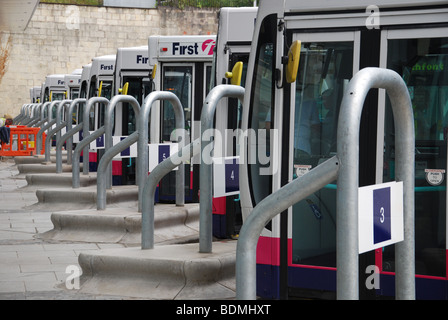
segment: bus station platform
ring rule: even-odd
[[[234,277],[236,241],[218,241],[213,243],[213,254],[200,254],[197,239],[198,209],[188,205],[181,211],[168,210],[170,205],[162,206],[156,205],[156,218],[159,210],[167,210],[171,213],[155,220],[155,248],[151,250],[142,250],[139,243],[141,222],[134,202],[114,203],[100,214],[94,209],[63,209],[63,202],[53,210],[44,205],[39,205],[36,188],[27,188],[27,181],[19,173],[18,167],[13,158],[3,158],[0,162],[0,195],[1,199],[0,216],[0,300],[42,299],[47,300],[100,300],[167,299],[235,299],[235,281]],[[192,234],[177,240],[172,240],[173,233],[186,231],[170,227],[171,223],[180,219]],[[79,276],[79,287],[73,277],[77,271]]]

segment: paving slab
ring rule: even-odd
[[[18,169],[13,159],[1,159],[0,164],[0,199],[2,203],[0,210],[0,300],[31,300],[35,299],[56,300],[66,299],[73,300],[82,299],[103,300],[156,299],[231,299],[235,298],[234,279],[235,242],[214,242],[214,254],[198,254],[198,243],[173,244],[162,239],[156,240],[155,250],[141,250],[140,246],[128,245],[123,239],[132,237],[129,233],[117,242],[85,241],[46,239],[39,236],[53,230],[55,226],[51,218],[53,213],[70,211],[62,200],[51,208],[38,205],[36,191],[25,190],[26,180],[17,177]],[[138,226],[137,201],[110,203],[105,211],[111,209],[117,213],[111,216],[122,224],[126,221],[127,232]],[[159,214],[156,210],[156,215],[164,218],[159,221],[156,217],[157,228],[165,229],[164,233],[177,232],[169,228],[172,219],[176,220],[183,215],[173,214]],[[191,212],[186,217],[184,213],[184,228],[189,227],[196,233],[197,220]],[[74,269],[79,271],[80,287],[70,286]],[[80,210],[70,209],[73,213]],[[136,239],[140,237],[136,231]]]

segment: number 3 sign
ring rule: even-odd
[[[370,251],[379,248],[404,240],[403,229],[403,182],[390,182],[387,183],[364,187],[359,188],[358,197],[359,253]]]

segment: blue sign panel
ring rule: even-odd
[[[386,241],[391,239],[391,190],[390,186],[385,188],[373,190],[373,199],[374,239],[374,244]]]
[[[239,166],[237,160],[238,159],[226,159],[225,162],[225,192],[227,193],[232,192],[239,191]]]
[[[126,157],[130,156],[130,147],[127,148],[120,153],[120,154],[122,157]],[[121,136],[120,141],[124,141],[122,140],[126,139],[126,137],[122,137]]]
[[[166,159],[170,157],[170,146],[168,145],[160,145],[159,148],[159,163],[160,163]]]
[[[104,135],[102,135],[96,139],[96,145],[99,149],[100,148],[104,147]]]

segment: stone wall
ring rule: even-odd
[[[0,33],[0,116],[6,113],[17,116],[22,105],[30,102],[30,89],[34,86],[40,86],[48,74],[67,74],[89,63],[93,57],[103,55],[116,53],[116,48],[147,45],[149,35],[199,35],[216,34],[218,25],[217,16],[217,11],[212,9],[188,9],[181,10],[172,8],[142,9],[44,4],[40,3],[26,30],[21,33]]]

